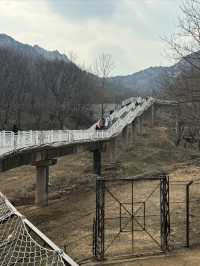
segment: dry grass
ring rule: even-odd
[[[49,199],[49,206],[41,209],[34,206],[35,168],[30,166],[11,170],[0,175],[0,183],[1,191],[7,195],[9,199],[17,205],[19,210],[24,214],[37,226],[62,248],[65,244],[80,238],[87,236],[79,250],[84,255],[90,255],[91,247],[91,237],[92,225],[95,208],[95,192],[94,187],[95,183],[95,179],[92,173],[92,154],[88,153],[83,153],[67,156],[59,159],[58,164],[51,168],[50,174]],[[114,163],[110,168],[108,162],[109,154],[103,154],[103,176],[128,176],[146,172],[157,169],[167,169],[170,173],[171,178],[175,180],[186,180],[198,178],[200,165],[186,162],[190,159],[190,152],[180,148],[178,150],[168,136],[168,131],[164,128],[156,128],[152,130],[148,130],[129,145],[128,149],[119,143],[117,163]],[[168,265],[167,260],[171,261],[170,265],[200,265],[199,253],[195,250],[185,256],[181,253],[176,256],[175,259],[170,257],[146,260],[141,260],[127,264],[123,263],[118,265],[148,265],[163,266]],[[193,257],[193,264],[190,264],[189,258]],[[197,260],[199,263],[195,264]]]

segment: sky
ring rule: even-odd
[[[48,50],[57,50],[68,55],[72,53],[76,55],[77,63],[89,67],[93,65],[97,57],[103,53],[111,55],[115,66],[111,75],[124,75],[133,73],[152,66],[169,65],[173,63],[168,56],[168,48],[163,38],[168,37],[176,31],[178,22],[177,19],[180,14],[180,6],[183,0],[0,0],[0,32],[7,34],[21,42],[33,45],[36,44]]]

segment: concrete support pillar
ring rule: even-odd
[[[37,170],[36,179],[36,183],[35,198],[35,202],[37,206],[43,207],[48,205],[48,190],[49,172],[49,166],[36,166],[36,172]]]
[[[36,166],[36,179],[35,198],[35,203],[40,207],[44,207],[48,205],[48,190],[49,172],[49,166],[56,164],[57,160],[55,159],[50,159],[52,160],[49,160],[34,162],[33,165]]]
[[[142,120],[142,116],[140,116],[137,118],[138,130],[138,135],[142,135],[143,130],[141,129],[143,129]]]
[[[101,174],[101,153],[100,149],[97,149],[93,151],[93,169],[95,174],[100,176]]]
[[[151,126],[154,127],[155,125],[155,107],[154,103],[151,107],[151,115],[152,113]]]
[[[127,125],[123,130],[122,133],[123,142],[125,145],[126,148],[129,144],[129,131],[128,133],[129,130]]]
[[[135,121],[133,121],[132,124],[132,140],[134,141],[136,137],[136,128]]]
[[[117,140],[116,138],[112,138],[109,143],[108,146],[108,150],[110,161],[116,161],[117,157]]]
[[[128,127],[128,138],[129,144],[132,144],[133,140],[133,129],[132,124],[129,124]]]

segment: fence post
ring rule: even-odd
[[[104,210],[105,200],[105,182],[102,177],[97,177],[96,180],[96,217],[95,222],[96,220],[95,227],[95,232],[93,236],[93,238],[95,242],[94,246],[95,254],[94,254],[97,260],[103,260],[104,258],[104,238],[105,234],[104,230],[105,214]]]
[[[170,222],[169,203],[169,177],[168,177],[164,175],[160,177],[160,224],[161,242],[161,250],[166,251],[169,249],[169,245],[170,229]]]
[[[193,181],[189,182],[186,186],[186,247],[188,247],[189,249],[190,241],[190,186],[192,185]]]

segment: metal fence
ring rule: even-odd
[[[96,207],[95,232],[93,241],[94,247],[94,256],[100,260],[106,257],[129,255],[142,255],[168,251],[182,247],[189,247],[200,244],[200,181],[183,181],[171,182],[167,176],[163,175],[156,178],[144,178],[112,179],[108,180],[101,178],[97,181],[97,203]]]
[[[133,178],[123,179],[105,179],[101,178],[97,180],[97,200],[95,225],[94,244],[94,256],[98,259],[103,259],[108,256],[121,256],[129,254],[140,255],[155,252],[165,251],[168,247],[170,226],[169,215],[169,186],[168,177],[164,176],[157,177],[159,178],[137,179]]]
[[[170,181],[167,176],[162,175],[155,178],[150,177],[140,178],[136,177],[120,179],[116,178],[105,179],[100,177],[96,178],[96,190],[92,191],[94,204],[91,210],[91,204],[84,216],[76,219],[72,221],[73,225],[72,236],[68,235],[68,240],[65,245],[65,250],[69,255],[80,263],[89,260],[94,257],[98,260],[112,257],[119,258],[125,258],[128,256],[140,256],[156,254],[183,247],[190,247],[200,244],[200,180],[192,181]]]

